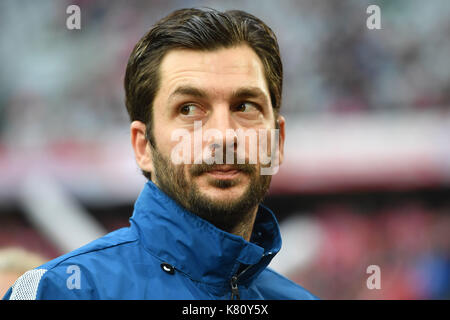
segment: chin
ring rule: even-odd
[[[238,185],[225,188],[210,185],[204,188],[199,188],[200,192],[212,199],[219,201],[225,201],[234,200],[240,197],[245,193],[247,186],[240,184]]]

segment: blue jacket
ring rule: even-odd
[[[228,299],[232,298],[249,299],[317,299],[313,295],[298,285],[268,268],[268,264],[281,247],[281,239],[278,224],[273,213],[262,205],[259,207],[250,243],[241,237],[223,231],[181,207],[152,183],[148,181],[136,202],[134,212],[130,220],[130,227],[119,229],[67,254],[61,256],[21,276],[7,292],[3,299],[165,299],[169,300],[184,299]]]

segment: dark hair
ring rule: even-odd
[[[277,115],[281,106],[283,72],[278,43],[275,34],[264,22],[252,15],[243,11],[237,10],[222,12],[209,8],[190,8],[177,10],[156,23],[139,41],[134,48],[128,61],[124,82],[125,91],[126,107],[131,121],[138,120],[146,124],[146,134],[151,146],[155,148],[152,130],[152,116],[153,102],[160,85],[159,67],[163,58],[167,52],[173,49],[189,49],[211,51],[223,48],[228,48],[243,44],[249,45],[255,52],[261,60],[269,90],[274,114]],[[151,174],[143,171],[144,176],[150,179]]]

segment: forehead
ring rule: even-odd
[[[243,45],[231,48],[223,48],[212,51],[206,51],[182,49],[175,49],[168,52],[163,59],[160,68],[161,83],[160,88],[160,93],[164,96],[168,96],[179,84],[188,84],[194,86],[198,86],[210,92],[221,93],[225,94],[230,91],[242,86],[248,86],[259,87],[265,94],[269,95],[264,73],[264,69],[260,59],[254,51],[248,45]]]

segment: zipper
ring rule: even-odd
[[[234,299],[240,300],[240,297],[238,288],[237,283],[238,277],[236,275],[231,278],[231,300],[236,300]]]
[[[247,267],[238,274],[233,275],[230,281],[231,289],[231,300],[240,300],[240,296],[238,287],[237,283],[240,277],[248,270],[255,265],[248,265]],[[268,252],[263,254],[262,258],[264,258],[266,256],[274,254],[270,251]]]
[[[240,296],[238,287],[237,283],[239,278],[249,269],[255,265],[250,265],[240,272],[240,273],[233,276],[232,277],[230,282],[231,288],[231,300],[236,300],[234,299],[240,300]]]

